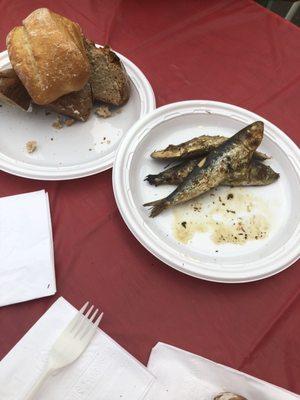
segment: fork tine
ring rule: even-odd
[[[97,308],[93,314],[89,319],[90,322],[94,322],[93,321],[98,313],[99,309]]]
[[[99,310],[97,309],[90,318],[85,321],[85,325],[82,328],[80,332],[80,338],[82,338],[86,333],[93,325],[93,321],[97,315]]]
[[[92,338],[96,331],[99,325],[104,314],[103,312],[102,312],[94,323],[89,322],[88,324],[82,332],[81,336],[80,337],[81,340],[84,339],[88,341]]]
[[[72,331],[74,327],[83,316],[83,314],[86,310],[89,304],[88,300],[83,306],[77,313],[76,315],[70,323],[68,327],[69,330]]]
[[[103,317],[104,313],[102,312],[98,318],[94,323],[95,328],[99,328],[98,327]]]
[[[82,327],[84,327],[88,318],[92,312],[94,308],[94,305],[92,305],[87,312],[76,325],[73,330],[74,336],[74,337],[78,335],[82,329]]]

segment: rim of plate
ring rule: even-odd
[[[14,175],[32,179],[45,180],[67,180],[81,178],[99,173],[109,169],[113,166],[115,156],[117,150],[115,150],[103,157],[86,163],[80,166],[56,167],[47,167],[27,164],[27,163],[8,157],[0,152],[0,170]],[[132,82],[136,88],[140,98],[141,109],[139,118],[141,118],[148,113],[155,109],[156,103],[154,92],[148,80],[140,69],[131,61],[120,53],[115,52],[124,64],[127,72]],[[0,53],[0,68],[9,66],[9,60],[7,50]],[[127,134],[128,130],[124,135],[125,136]]]
[[[113,168],[113,189],[116,202],[123,219],[137,240],[151,253],[166,264],[183,273],[205,280],[223,283],[242,283],[260,280],[276,274],[287,268],[300,257],[300,223],[283,247],[278,249],[270,255],[258,261],[246,263],[235,264],[234,270],[229,267],[222,271],[213,268],[214,263],[200,261],[199,263],[175,250],[171,244],[167,244],[159,238],[143,220],[135,206],[129,184],[129,173],[134,151],[139,142],[157,125],[170,119],[187,114],[199,114],[212,113],[229,117],[248,124],[258,119],[263,121],[265,125],[264,134],[281,148],[288,156],[289,160],[297,175],[300,180],[300,151],[296,144],[283,132],[269,121],[254,113],[237,106],[221,102],[206,100],[191,100],[168,104],[153,111],[133,125],[122,140],[118,148]],[[243,267],[242,271],[238,270],[239,265]]]

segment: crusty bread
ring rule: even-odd
[[[91,88],[88,82],[84,87],[84,88],[79,91],[68,94],[61,97],[52,103],[50,103],[47,107],[55,111],[60,114],[66,115],[80,121],[86,121],[89,116],[93,106]]]
[[[14,69],[35,103],[42,105],[48,104],[60,97],[71,92],[81,90],[88,80],[90,73],[89,61],[84,46],[82,31],[79,25],[45,8],[35,10],[23,22],[23,26],[16,27],[7,35],[7,47],[10,60]]]
[[[97,48],[94,43],[86,39],[85,44],[91,66],[91,72],[90,81],[94,100],[103,102],[119,106],[126,103],[130,94],[130,80],[122,63],[117,55],[107,46]]]
[[[0,100],[4,100],[4,101],[14,105],[17,105],[23,109],[28,111],[31,102],[31,98],[20,80],[13,69],[8,69],[0,71]]]

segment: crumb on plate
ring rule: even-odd
[[[69,126],[68,127],[74,124],[75,122],[75,120],[71,118],[69,118],[64,121],[65,126]]]
[[[56,120],[52,125],[52,127],[54,127],[56,129],[61,129],[63,128],[63,124],[62,120],[60,116],[58,116]]]
[[[110,117],[112,114],[112,112],[110,111],[108,106],[106,105],[101,105],[100,107],[96,108],[95,112],[99,117],[106,118]]]
[[[37,148],[37,142],[33,140],[32,141],[28,141],[26,144],[26,149],[28,153],[33,153]]]

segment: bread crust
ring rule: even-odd
[[[81,91],[73,92],[63,96],[47,106],[50,109],[55,111],[60,114],[66,115],[75,119],[83,122],[87,121],[93,107],[92,98],[91,88],[88,82]]]
[[[84,47],[83,36],[80,26],[64,17],[52,12],[46,8],[42,8],[36,10],[27,17],[23,22],[23,26],[16,27],[7,35],[7,47],[10,60],[13,67],[22,82],[35,103],[42,105],[48,104],[54,101],[58,98],[68,93],[81,90],[89,79],[90,73],[89,61]]]
[[[13,69],[0,70],[0,101],[2,100],[10,104],[19,106],[26,111],[29,109],[31,103],[31,99],[28,93],[20,80]]]

